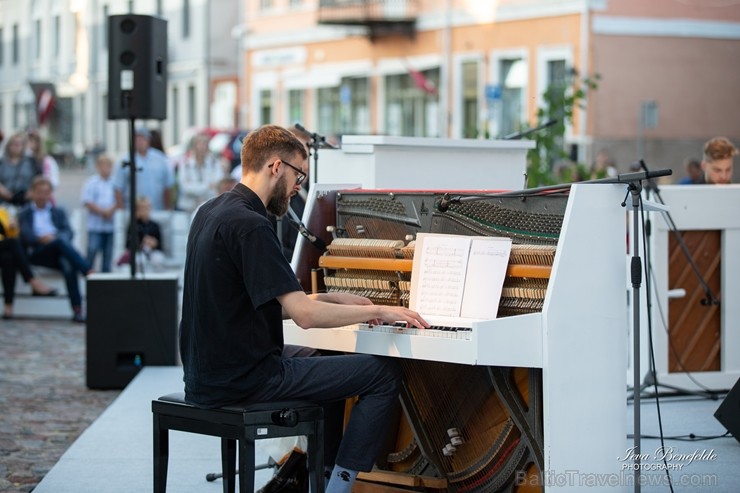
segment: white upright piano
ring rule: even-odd
[[[627,344],[627,314],[625,308],[625,210],[620,206],[627,188],[623,185],[572,185],[566,201],[561,228],[556,235],[557,246],[541,311],[473,323],[470,331],[462,334],[449,334],[360,325],[330,329],[301,329],[289,320],[285,322],[285,342],[329,350],[380,355],[415,361],[491,368],[506,367],[539,369],[541,376],[541,403],[530,403],[541,407],[541,416],[536,419],[533,434],[542,434],[541,469],[537,474],[546,491],[592,491],[593,481],[600,480],[600,490],[621,491],[629,489],[629,478],[633,473],[619,458],[624,457],[626,438],[625,360],[624,349]],[[442,213],[430,211],[432,223]],[[462,425],[461,434],[475,433]],[[472,487],[469,491],[486,491]]]

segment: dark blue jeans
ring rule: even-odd
[[[111,272],[113,243],[113,232],[107,232],[89,231],[88,234],[87,260],[90,265],[94,265],[95,256],[100,252],[102,255],[101,272]]]
[[[43,245],[35,245],[29,258],[32,264],[38,265],[55,269],[60,270],[64,277],[67,290],[71,305],[73,309],[81,307],[81,294],[80,294],[78,274],[85,275],[91,268],[90,264],[82,257],[68,241],[57,238],[51,242]]]
[[[328,405],[332,408],[338,403],[342,404],[346,398],[359,396],[359,400],[354,406],[336,455],[336,464],[350,470],[371,471],[384,439],[382,431],[387,429],[390,420],[396,408],[402,374],[399,362],[395,359],[361,354],[348,355],[282,358],[282,371],[267,381],[261,391],[248,398],[261,401],[304,399]],[[331,449],[331,433],[327,433],[325,446]],[[331,423],[332,418],[327,416],[325,420]]]
[[[16,281],[16,274],[19,270],[23,278],[27,283],[34,277],[29,262],[23,249],[20,240],[16,238],[6,238],[0,242],[0,266],[5,304],[11,305],[14,301],[14,297]]]

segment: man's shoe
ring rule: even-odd
[[[308,482],[307,459],[306,454],[298,450],[293,450],[289,456],[281,466],[276,474],[263,488],[259,489],[257,493],[308,493]]]
[[[50,297],[57,296],[58,292],[56,289],[48,289],[50,290],[44,292],[34,291],[32,292],[32,296],[39,297]]]
[[[85,316],[81,313],[77,312],[76,314],[75,312],[72,318],[72,322],[79,323],[85,323],[86,321]]]

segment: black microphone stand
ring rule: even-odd
[[[318,149],[323,148],[336,149],[337,147],[326,141],[326,138],[317,133],[308,130],[299,123],[295,123],[294,127],[301,132],[308,136],[310,139],[308,146],[313,152],[314,163],[312,175],[314,183],[318,183]]]
[[[520,132],[515,132],[507,135],[502,138],[502,140],[517,140],[528,136],[531,134],[539,131],[554,125],[557,123],[557,119],[551,119],[536,127]]]
[[[669,211],[662,211],[670,228],[704,291],[705,297],[700,303],[705,306],[719,305],[719,301],[710,288],[700,272],[696,263],[673,219]],[[640,386],[640,392],[653,387],[657,393],[657,388],[661,387],[671,390],[680,395],[693,395],[712,400],[718,400],[717,395],[701,390],[693,391],[688,389],[659,382],[655,371],[653,351],[648,351],[649,367]],[[645,187],[646,196],[649,200],[651,191],[660,204],[665,205],[658,186],[653,180],[649,178]],[[645,228],[645,234],[649,239],[651,232],[651,223],[648,215]],[[652,321],[648,317],[648,337],[652,348]],[[649,275],[652,270],[650,255],[646,254],[646,271]],[[652,294],[648,292],[646,298],[649,315],[652,309]],[[642,158],[639,166],[646,172],[650,172]],[[640,358],[636,353],[635,359]]]

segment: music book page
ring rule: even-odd
[[[458,318],[491,319],[496,317],[498,306],[511,248],[511,239],[496,237],[478,237],[444,234],[418,233],[412,271],[410,307],[425,316],[437,316]]]

